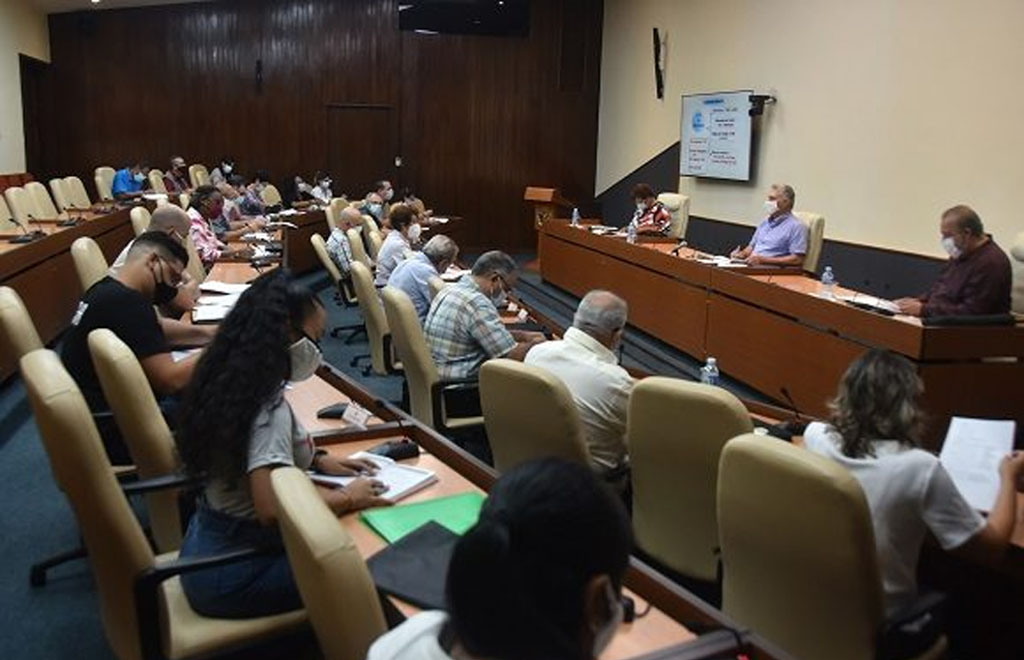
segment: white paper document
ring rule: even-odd
[[[438,480],[436,474],[432,471],[409,465],[398,463],[389,458],[365,452],[357,452],[349,458],[367,459],[379,467],[378,473],[369,477],[379,480],[389,487],[382,496],[393,501],[401,499],[430,485]],[[356,476],[330,476],[310,472],[310,478],[315,482],[326,486],[343,487],[360,477]]]
[[[143,193],[143,198],[148,201],[159,201],[168,199],[168,195],[163,193]]]
[[[203,349],[199,348],[192,348],[190,349],[175,350],[171,352],[172,360],[176,363],[186,359],[199,352]]]
[[[205,293],[236,294],[240,294],[249,288],[250,284],[240,283],[240,284],[221,282],[212,280],[206,280],[199,285],[200,290]]]
[[[213,305],[200,305],[193,308],[192,313],[192,319],[193,323],[209,323],[222,321],[228,314],[231,310],[231,306]]]
[[[852,294],[837,294],[836,299],[847,303],[859,305],[864,305],[889,312],[895,314],[900,314],[901,312],[898,306],[894,303],[886,299],[859,293]]]
[[[696,260],[697,262],[724,268],[742,268],[749,267],[748,263],[742,260],[732,258],[727,256],[719,255],[715,256],[706,256],[698,257]]]
[[[958,489],[971,506],[980,511],[989,511],[995,503],[1000,482],[998,467],[1002,458],[1012,450],[1016,423],[1011,420],[991,420],[955,417],[951,421],[940,455],[940,460],[951,476]]]

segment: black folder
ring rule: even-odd
[[[376,585],[383,592],[424,609],[445,609],[445,588],[449,562],[459,536],[436,522],[429,521],[370,558],[367,563]]]

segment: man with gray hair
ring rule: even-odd
[[[628,451],[625,438],[628,401],[634,380],[620,365],[615,351],[622,342],[628,311],[626,302],[611,292],[594,289],[583,297],[575,314],[572,327],[567,330],[562,340],[547,342],[536,347],[527,354],[525,363],[548,370],[563,381],[572,395],[583,424],[585,439],[594,469],[605,477],[619,477],[628,465]]]
[[[404,291],[411,298],[422,325],[426,318],[432,298],[430,280],[444,272],[455,262],[458,252],[458,247],[452,239],[444,235],[434,235],[424,246],[421,252],[413,252],[411,256],[397,265],[387,281],[387,285]]]
[[[518,278],[518,264],[508,255],[499,251],[489,251],[480,256],[473,265],[471,273],[454,286],[447,287],[434,298],[424,324],[425,336],[441,378],[446,380],[476,377],[482,363],[491,358],[502,357],[522,361],[530,349],[544,340],[543,334],[523,331],[509,331],[502,322],[498,310],[505,307],[505,298],[515,285]]]
[[[807,253],[808,243],[808,227],[792,213],[795,202],[795,191],[791,186],[784,184],[773,184],[770,188],[763,209],[766,217],[757,228],[748,246],[741,249],[739,245],[731,254],[732,258],[745,260],[752,265],[785,266],[802,266]]]

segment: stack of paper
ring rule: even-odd
[[[1001,460],[1012,450],[1015,431],[1015,422],[1011,420],[990,420],[954,417],[951,421],[940,455],[940,461],[949,473],[960,492],[971,506],[980,511],[990,511],[996,500],[1000,481],[998,469]]]
[[[200,290],[205,293],[234,294],[240,294],[249,288],[250,284],[240,283],[240,284],[221,282],[213,280],[206,280],[199,285]]]
[[[837,294],[836,299],[850,304],[870,307],[889,312],[893,314],[900,314],[901,312],[898,306],[894,303],[885,299],[860,293],[852,294]]]
[[[750,266],[745,261],[721,255],[714,256],[710,255],[697,257],[697,262],[724,268],[742,268]]]
[[[377,465],[379,471],[370,477],[384,483],[389,489],[382,495],[393,502],[401,499],[436,482],[438,479],[435,473],[429,470],[399,463],[389,458],[382,456],[365,452],[358,452],[349,457],[368,460]],[[311,472],[310,477],[315,482],[326,486],[344,487],[361,477],[357,476],[337,476],[325,475]]]

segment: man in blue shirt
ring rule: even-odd
[[[135,163],[116,172],[112,185],[112,193],[115,199],[126,199],[140,197],[143,193],[147,179],[149,168],[148,164],[140,163]]]
[[[458,247],[452,239],[443,235],[435,235],[426,244],[421,252],[415,252],[407,259],[399,263],[389,277],[387,284],[405,292],[411,299],[422,324],[429,310],[432,299],[430,287],[430,279],[444,272],[455,262],[458,252]]]
[[[807,253],[808,227],[792,213],[795,201],[795,191],[791,186],[783,184],[774,184],[770,188],[764,209],[767,216],[757,228],[748,246],[742,249],[738,246],[731,254],[731,258],[742,259],[753,265],[786,266],[801,266]]]

